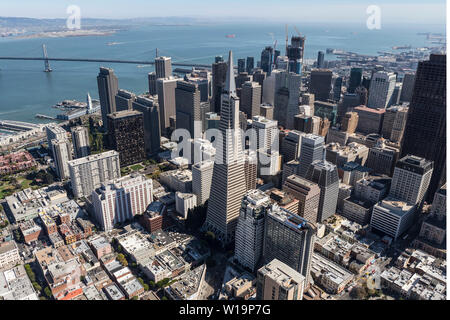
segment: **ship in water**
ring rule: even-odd
[[[108,42],[107,45],[110,46],[119,45],[124,43],[122,42]]]
[[[226,38],[234,38],[237,36],[234,34],[230,34],[226,35]]]

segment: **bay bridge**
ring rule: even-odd
[[[0,56],[0,60],[38,61],[44,61],[44,72],[51,72],[52,70],[50,67],[49,61],[55,61],[78,62],[101,63],[114,63],[125,64],[148,65],[153,65],[156,63],[154,61],[136,60],[111,59],[89,58],[82,58],[52,57],[48,57],[47,50],[45,45],[46,44],[42,45],[43,55],[42,57],[26,57]],[[172,62],[172,66],[203,68],[211,69],[211,64],[200,64],[190,63],[176,62]],[[158,50],[156,50],[156,56],[158,56]]]

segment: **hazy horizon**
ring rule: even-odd
[[[52,0],[23,0],[19,2],[0,3],[0,17],[10,17],[44,19],[66,19],[69,15],[66,11],[70,5],[80,6],[82,18],[99,19],[112,19],[117,20],[132,19],[171,18],[209,20],[229,20],[247,22],[259,22],[336,23],[365,23],[369,15],[365,12],[369,5],[378,5],[381,10],[381,23],[386,25],[401,24],[428,25],[446,25],[446,2],[442,0],[435,0],[423,1],[413,0],[405,1],[401,0],[353,1],[345,0],[339,1],[323,0],[319,3],[310,1],[294,0],[273,1],[269,0],[251,0],[243,1],[235,0],[221,1],[193,0],[186,2],[182,0],[171,0],[169,9],[167,3],[150,0],[99,0],[93,1],[83,0],[73,1],[61,0],[56,3]]]

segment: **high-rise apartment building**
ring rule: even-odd
[[[320,187],[320,198],[317,222],[322,222],[335,214],[338,199],[339,189],[339,178],[336,165],[333,164],[324,160],[317,160],[310,165],[305,177],[306,179],[315,183]]]
[[[120,166],[128,166],[145,160],[145,150],[144,127],[144,117],[142,113],[134,110],[129,110],[127,111],[122,111],[109,114],[107,118],[108,122],[108,140],[110,148],[119,152],[120,158]]]
[[[225,85],[221,100],[221,114],[219,128],[221,133],[217,140],[217,144],[210,197],[205,225],[205,228],[215,233],[216,237],[223,244],[227,244],[234,240],[234,235],[240,208],[242,198],[246,190],[246,186],[244,166],[245,161],[243,150],[241,133],[239,129],[239,100],[236,95],[232,52],[230,50],[229,55]]]
[[[434,194],[446,181],[446,55],[431,54],[429,60],[420,62],[418,66],[413,93],[409,108],[402,148],[402,156],[410,154],[425,158],[434,162],[434,170],[429,190],[428,199],[430,202]]]
[[[318,211],[320,196],[320,189],[318,185],[301,177],[294,174],[287,177],[283,185],[283,190],[292,196],[299,201],[298,215],[304,218],[312,223],[316,223],[318,216]]]
[[[72,190],[75,198],[86,197],[91,195],[92,191],[99,187],[103,183],[115,179],[120,178],[120,170],[119,153],[116,151],[113,150],[73,160],[68,162]]]
[[[53,156],[56,172],[59,179],[62,180],[68,179],[70,175],[68,167],[68,161],[72,160],[72,152],[70,143],[68,139],[55,139],[50,141],[53,149]]]
[[[113,229],[115,225],[131,219],[136,215],[144,213],[148,206],[153,200],[152,190],[153,184],[151,179],[146,179],[145,176],[138,174],[132,174],[106,183],[92,192],[92,201],[96,218],[104,231],[109,231]]]
[[[114,73],[114,70],[109,68],[100,67],[100,71],[97,80],[98,88],[101,110],[103,126],[107,131],[107,115],[111,113],[116,112],[116,104],[115,97],[118,91],[118,79]]]
[[[263,192],[259,190],[250,190],[243,197],[236,229],[235,244],[235,260],[242,266],[254,272],[258,266],[262,255],[264,234],[265,211],[271,206],[270,198]]]
[[[371,80],[370,85],[368,101],[368,108],[378,109],[376,108],[384,109],[388,107],[391,100],[391,97],[394,91],[395,86],[396,82],[396,74],[383,71],[379,71],[374,73]]]
[[[310,282],[310,271],[311,259],[317,230],[314,225],[296,214],[285,209],[281,208],[277,205],[273,205],[266,212],[263,252],[263,257],[264,263],[268,263],[274,259],[277,259],[284,263],[304,276],[306,280],[306,287]]]
[[[159,152],[160,146],[160,142],[161,138],[159,121],[158,102],[155,98],[151,97],[142,96],[138,96],[132,106],[134,110],[142,113],[144,121],[144,132],[145,150],[147,155],[153,155]]]
[[[431,179],[433,171],[433,162],[422,158],[410,155],[407,155],[398,161],[395,167],[390,192],[390,196],[391,196],[406,202],[412,205],[421,204],[428,189]]]
[[[90,152],[89,133],[87,128],[82,126],[78,126],[76,127],[72,127],[71,131],[72,135],[72,140],[75,158],[80,158],[88,156]]]
[[[46,132],[48,148],[50,154],[54,153],[53,152],[52,140],[67,140],[67,131],[62,128],[61,126],[53,125],[49,125],[47,126],[46,127]]]

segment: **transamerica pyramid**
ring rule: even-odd
[[[239,123],[239,99],[236,94],[236,87],[235,83],[232,52],[230,50],[229,55],[225,87],[221,96],[221,107],[219,129],[221,136],[217,137],[216,151],[210,195],[205,226],[207,230],[213,232],[218,240],[224,245],[234,241],[234,235],[242,199],[246,191],[244,164],[244,153],[242,147],[242,138]]]

